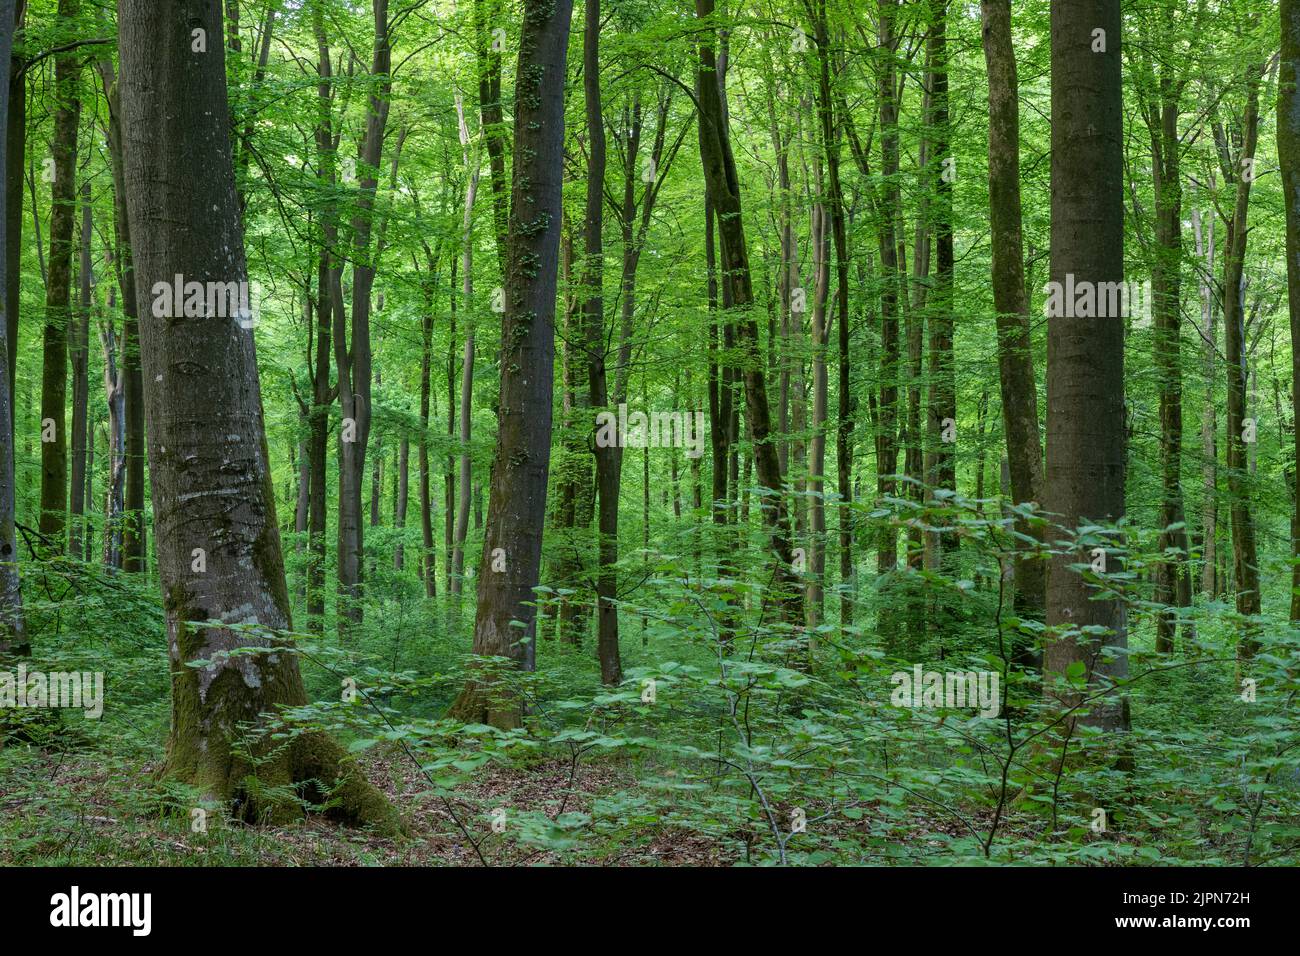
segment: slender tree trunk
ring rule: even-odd
[[[1280,0],[1281,51],[1277,121],[1277,144],[1286,213],[1286,237],[1289,318],[1292,349],[1292,430],[1297,452],[1296,462],[1300,464],[1300,90],[1296,87],[1300,80],[1300,0]],[[1290,620],[1300,622],[1300,560],[1293,564]],[[1300,544],[1295,529],[1300,529],[1300,493],[1294,491],[1292,557],[1300,557]]]
[[[508,232],[499,401],[499,430],[492,470],[487,525],[480,564],[473,652],[479,656],[504,656],[526,671],[535,666],[535,589],[539,580],[550,455],[554,345],[554,315],[560,231],[564,125],[564,86],[572,0],[541,4],[539,0],[526,0],[519,44],[511,215]],[[481,674],[471,679],[451,710],[460,719],[508,728],[521,723],[523,706],[516,696],[487,688]]]
[[[881,173],[885,180],[880,211],[879,247],[882,285],[881,300],[881,347],[876,435],[877,494],[882,498],[895,496],[898,446],[898,384],[900,365],[897,224],[900,211],[898,106],[896,88],[895,48],[897,41],[894,32],[899,0],[879,0],[879,41],[884,59],[878,82],[881,141]],[[877,549],[878,573],[885,574],[897,568],[897,536],[892,524],[882,521]]]
[[[371,250],[372,220],[392,83],[388,9],[388,0],[372,0],[374,35],[366,125],[359,158],[357,208],[352,220],[353,252],[351,339],[345,334],[340,292],[334,334],[343,427],[339,443],[340,482],[338,571],[340,606],[338,616],[341,632],[345,633],[350,625],[360,625],[363,616],[362,593],[364,539],[361,498],[372,411],[371,382],[372,347],[370,333],[371,300],[377,257]]]
[[[26,153],[26,65],[22,56],[12,54],[9,64],[0,75],[7,84],[8,111],[5,127],[5,152],[8,160],[4,170],[5,209],[3,224],[5,232],[5,260],[6,278],[3,289],[5,313],[9,316],[7,339],[8,366],[6,375],[9,390],[8,399],[11,416],[14,411],[15,382],[20,304],[23,212],[23,175]],[[9,35],[10,47],[22,37],[27,0],[17,0],[7,8],[9,13],[0,10],[0,20],[7,29],[11,23],[13,28]],[[13,421],[11,417],[9,441],[13,441]]]
[[[784,483],[772,430],[764,369],[758,354],[758,334],[753,312],[753,294],[747,242],[744,230],[739,178],[731,147],[729,126],[717,81],[718,65],[710,30],[699,37],[696,94],[698,100],[700,152],[708,194],[716,212],[721,244],[722,276],[737,316],[738,350],[742,358],[747,417],[753,434],[753,448],[758,482],[771,493],[765,495],[762,507],[770,532],[772,549],[777,559],[773,582],[788,620],[798,622],[803,618],[802,596],[793,575],[794,558],[789,517],[782,493]],[[697,20],[708,21],[714,12],[714,0],[696,0]]]
[[[1198,257],[1204,261],[1204,271],[1199,283],[1203,333],[1202,362],[1206,385],[1206,392],[1201,425],[1202,461],[1202,517],[1201,526],[1202,548],[1202,591],[1212,597],[1219,595],[1217,542],[1218,528],[1217,457],[1217,413],[1214,397],[1217,360],[1217,339],[1215,297],[1207,276],[1213,276],[1215,257],[1215,233],[1214,220],[1211,214],[1202,215],[1199,209],[1193,208],[1191,215]]]
[[[4,179],[6,189],[0,200],[0,220],[6,227],[0,239],[0,285],[6,292],[0,307],[0,380],[0,658],[9,655],[25,655],[29,653],[21,596],[15,523],[14,442],[12,406],[13,385],[11,377],[13,367],[9,358],[10,343],[15,341],[9,330],[17,323],[17,313],[11,304],[8,268],[15,264],[7,243],[16,239],[10,227],[9,204],[13,197],[8,187],[11,163],[21,170],[23,156],[10,153],[14,138],[8,135],[0,147],[0,178]],[[16,14],[14,0],[0,0],[0,77],[9,77],[14,33],[10,28]],[[0,125],[10,130],[11,95],[15,84],[6,81],[0,89]],[[21,179],[16,199],[21,207]]]
[[[1148,116],[1152,146],[1153,187],[1156,223],[1152,289],[1155,333],[1154,362],[1158,376],[1161,429],[1161,461],[1162,491],[1158,550],[1163,556],[1175,551],[1180,557],[1164,561],[1154,569],[1156,577],[1155,601],[1174,607],[1187,607],[1191,602],[1190,569],[1187,562],[1189,547],[1185,519],[1181,482],[1182,438],[1181,275],[1183,255],[1182,224],[1181,142],[1178,134],[1179,90],[1168,77],[1160,79],[1159,97],[1149,105]],[[1178,612],[1171,610],[1157,614],[1156,650],[1165,654],[1173,650]]]
[[[1052,149],[1051,279],[1057,289],[1081,283],[1119,283],[1123,281],[1123,194],[1120,0],[1053,0],[1051,12]],[[1070,537],[1084,524],[1119,521],[1125,514],[1124,320],[1118,313],[1076,318],[1071,308],[1049,309],[1048,332],[1047,506]],[[1071,728],[1076,721],[1108,730],[1128,730],[1128,698],[1106,691],[1109,680],[1127,676],[1125,605],[1115,600],[1097,600],[1096,590],[1074,566],[1091,563],[1092,544],[1080,544],[1053,553],[1048,572],[1047,623],[1053,634],[1044,657],[1044,680],[1048,698],[1064,709],[1080,705],[1083,694],[1063,683],[1072,664],[1083,664],[1088,692],[1107,694],[1090,704],[1085,715],[1070,714],[1064,723]]]
[[[138,309],[134,277],[130,230],[126,208],[120,102],[111,59],[103,58],[97,62],[109,110],[108,143],[113,178],[115,231],[120,266],[118,274],[123,316],[121,359],[125,435],[124,454],[124,508],[122,534],[122,567],[129,572],[142,572],[146,569],[145,473],[143,387],[138,338]]]
[[[424,292],[424,313],[422,319],[421,375],[420,382],[420,416],[421,428],[418,446],[418,476],[422,548],[421,552],[420,571],[426,597],[433,598],[436,594],[435,554],[431,489],[431,464],[427,438],[431,417],[432,333],[433,329],[436,287],[436,264],[430,261]],[[449,510],[445,518],[449,523],[451,519]]]
[[[927,401],[927,419],[925,484],[932,489],[956,492],[957,411],[955,370],[953,293],[954,271],[953,216],[952,198],[955,161],[951,154],[948,69],[949,61],[946,33],[948,3],[944,0],[934,14],[929,35],[932,85],[931,126],[933,157],[930,173],[935,193],[933,204],[935,263],[927,315],[929,390]],[[927,566],[938,571],[954,556],[959,543],[955,534],[931,532],[927,539]]]
[[[1233,552],[1234,583],[1237,613],[1247,616],[1259,615],[1261,609],[1259,575],[1254,519],[1248,497],[1249,476],[1245,421],[1247,406],[1248,370],[1248,348],[1245,340],[1244,287],[1243,274],[1248,235],[1247,219],[1255,153],[1258,137],[1259,90],[1264,68],[1256,64],[1247,68],[1247,100],[1242,124],[1243,142],[1239,161],[1235,169],[1237,180],[1232,218],[1229,224],[1224,260],[1224,296],[1225,359],[1227,367],[1227,460]],[[1237,652],[1239,661],[1244,663],[1253,658],[1256,648],[1253,628],[1248,625],[1240,636]]]
[[[68,507],[68,438],[66,428],[66,402],[68,347],[68,331],[71,324],[71,264],[73,227],[76,211],[75,169],[80,108],[78,93],[79,60],[74,52],[56,56],[55,73],[56,106],[54,139],[52,145],[54,172],[50,226],[50,249],[43,337],[43,364],[41,397],[42,469],[40,530],[57,552],[63,553]],[[79,0],[59,0],[58,16],[66,24],[76,19],[80,13]]]
[[[1009,0],[982,0],[983,38],[989,84],[989,177],[993,299],[997,315],[998,358],[1004,435],[1006,440],[1011,499],[1017,506],[1041,502],[1044,488],[1036,383],[1024,271],[1020,182],[1018,84],[1015,54],[1012,42]],[[1046,563],[1031,555],[1037,546],[1028,542],[1042,539],[1042,532],[1019,516],[1015,526],[1023,544],[1014,566],[1014,608],[1026,620],[1042,620],[1045,612]],[[1021,664],[1034,664],[1041,656],[1035,648],[1021,644],[1016,655]]]
[[[854,425],[851,374],[849,310],[849,256],[843,196],[840,174],[840,136],[835,115],[830,73],[830,39],[825,0],[819,0],[817,7],[816,37],[819,51],[819,110],[823,148],[827,165],[829,192],[827,198],[836,257],[836,302],[838,391],[836,459],[837,469],[837,490],[841,501],[838,523],[841,597],[840,604],[840,625],[852,624],[855,587],[852,512],[852,454]]]
[[[70,352],[72,371],[72,397],[71,470],[69,552],[80,559],[85,554],[85,514],[87,510],[88,447],[90,435],[88,426],[89,370],[89,330],[92,295],[91,246],[93,228],[89,181],[85,180],[80,188],[81,206],[78,275],[78,308],[68,313],[71,326]]]
[[[397,531],[398,538],[394,554],[394,570],[401,572],[404,568],[405,551],[404,546],[404,534],[409,498],[409,461],[410,445],[408,437],[403,436],[399,444],[395,493],[394,525]]]
[[[465,337],[462,359],[459,422],[460,427],[459,500],[457,507],[452,560],[451,594],[458,599],[462,592],[464,575],[465,545],[467,537],[472,483],[472,461],[470,451],[472,416],[472,388],[475,353],[475,322],[473,296],[473,210],[479,176],[477,155],[471,165],[468,128],[458,99],[457,108],[463,159],[467,170],[467,179],[462,228],[462,270]]]
[[[111,320],[102,323],[100,329],[100,341],[104,364],[104,384],[106,404],[109,412],[108,433],[108,480],[104,526],[104,563],[108,569],[121,569],[123,565],[123,520],[126,467],[125,451],[126,439],[125,388],[124,375],[118,360],[121,348],[118,344]]]
[[[166,617],[172,681],[172,719],[164,775],[197,787],[204,798],[239,805],[246,819],[293,816],[299,805],[252,791],[244,783],[255,767],[235,741],[240,725],[266,726],[265,713],[307,702],[296,654],[282,653],[279,632],[292,626],[272,489],[253,334],[229,317],[154,315],[168,308],[145,309],[140,328],[157,533],[156,548]],[[163,12],[151,0],[121,0],[119,24],[127,200],[135,246],[137,294],[143,298],[177,274],[207,281],[248,281],[232,162],[220,4],[213,0],[186,0]],[[334,741],[318,732],[308,732],[284,744],[264,738],[252,745],[259,781],[276,790],[309,780],[333,787],[337,814],[356,823],[376,823],[391,831],[398,825],[389,804],[361,776]],[[205,53],[191,53],[192,29],[204,29],[213,40]],[[258,625],[261,633],[202,625],[209,620]],[[190,175],[195,155],[210,156],[208,176]],[[262,653],[230,654],[253,646]]]
[[[603,219],[606,148],[604,124],[601,109],[599,43],[601,27],[600,0],[585,0],[584,21],[583,69],[588,148],[582,283],[585,297],[583,306],[591,411],[608,411],[605,366],[606,353],[603,319]],[[597,654],[603,684],[614,686],[622,681],[617,607],[618,513],[622,449],[619,443],[594,442],[599,501],[598,512],[598,572],[597,576],[598,620]]]

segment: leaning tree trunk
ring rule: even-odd
[[[1285,230],[1289,312],[1292,349],[1292,422],[1297,454],[1296,461],[1300,463],[1300,91],[1296,88],[1300,79],[1300,0],[1280,0],[1281,52],[1277,121],[1278,157],[1282,178],[1286,218]],[[1290,620],[1300,622],[1300,561],[1293,563]],[[1300,529],[1300,492],[1294,495],[1293,527]],[[1292,537],[1292,556],[1300,556],[1300,541]]]
[[[198,787],[205,799],[238,803],[245,818],[283,818],[299,805],[261,797],[246,785],[253,773],[267,786],[335,786],[336,814],[355,822],[397,823],[389,805],[359,774],[332,739],[314,731],[273,746],[265,738],[253,744],[256,765],[235,744],[243,723],[266,727],[268,713],[307,702],[296,656],[277,633],[291,628],[290,609],[275,510],[253,335],[243,309],[230,316],[208,305],[201,315],[179,315],[152,292],[180,274],[186,282],[248,283],[232,161],[220,3],[215,0],[183,0],[162,10],[153,0],[121,0],[119,24],[127,200],[133,238],[138,298],[150,301],[140,327],[156,524],[155,545],[165,610],[172,684],[172,714],[164,775]],[[203,53],[191,48],[196,28],[212,38]],[[195,155],[210,159],[205,176],[190,175]]]
[[[1073,317],[1071,308],[1051,308],[1048,319],[1047,505],[1069,540],[1052,555],[1048,572],[1047,623],[1051,637],[1044,656],[1044,684],[1050,702],[1068,711],[1067,728],[1076,722],[1111,730],[1128,729],[1127,698],[1105,692],[1110,681],[1127,676],[1125,613],[1121,601],[1096,599],[1096,590],[1075,567],[1090,563],[1093,548],[1109,542],[1074,543],[1076,528],[1096,522],[1118,522],[1125,514],[1124,326],[1117,297],[1098,294],[1123,280],[1123,194],[1120,0],[1053,0],[1051,11],[1052,136],[1051,273],[1053,288],[1091,283],[1097,298],[1115,305],[1098,316]],[[1082,663],[1089,695],[1106,694],[1078,715],[1085,694],[1064,684],[1068,669]]]
[[[699,143],[707,193],[716,215],[720,244],[724,303],[736,311],[737,349],[742,359],[747,418],[753,437],[753,451],[758,481],[767,491],[762,504],[776,561],[772,581],[789,623],[800,624],[803,618],[802,595],[793,570],[794,555],[789,516],[782,492],[784,483],[771,423],[765,375],[759,353],[757,324],[753,316],[754,301],[738,174],[731,145],[729,123],[717,81],[718,63],[710,30],[700,37],[695,91],[699,110]],[[709,22],[714,12],[714,0],[696,0],[696,20]]]
[[[17,318],[7,294],[0,302],[0,655],[28,653],[21,597],[15,524],[14,452],[13,434],[11,364],[9,360],[10,328]],[[0,74],[0,127],[7,127],[10,105],[10,85],[6,78],[10,68],[15,7],[14,0],[0,0]],[[0,235],[0,289],[8,289],[8,268],[11,262],[6,244],[12,236],[7,227]],[[8,162],[14,158],[7,152],[10,140],[7,136],[0,148],[0,178],[7,182]],[[7,188],[0,198],[0,223],[8,223],[7,208],[10,197]]]
[[[555,302],[561,217],[565,74],[572,0],[526,0],[519,46],[511,215],[508,229],[499,398],[499,430],[491,475],[487,525],[478,577],[477,606],[473,650],[475,655],[507,658],[522,669],[531,670],[535,663],[535,588],[539,582],[542,535],[544,529],[551,434]],[[517,696],[501,692],[481,673],[473,675],[450,711],[460,719],[510,729],[522,721],[522,705]]]
[[[983,36],[989,85],[989,184],[992,243],[992,288],[996,312],[999,372],[1012,501],[1018,506],[1039,501],[1043,490],[1042,453],[1039,429],[1037,394],[1023,260],[1022,215],[1020,185],[1018,85],[1010,16],[1010,0],[982,0]],[[1045,606],[1046,565],[1032,554],[1042,533],[1018,516],[1015,529],[1022,538],[1013,570],[1016,614],[1028,620],[1042,620]],[[1020,641],[1016,656],[1021,664],[1033,664],[1040,655],[1035,649]]]

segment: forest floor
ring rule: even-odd
[[[575,773],[568,759],[544,759],[523,767],[488,765],[456,792],[457,815],[479,842],[477,852],[461,832],[443,800],[430,792],[421,772],[396,748],[376,748],[359,758],[365,773],[401,811],[411,837],[395,840],[339,824],[317,813],[288,826],[253,826],[211,818],[205,832],[193,832],[189,820],[176,813],[162,813],[144,797],[152,790],[155,765],[135,759],[113,764],[94,752],[56,753],[26,747],[21,772],[0,775],[0,865],[129,866],[493,866],[576,864],[627,866],[728,866],[745,862],[747,841],[756,849],[766,834],[740,831],[717,836],[648,821],[633,836],[578,855],[534,848],[515,841],[509,832],[492,834],[489,817],[466,810],[471,806],[530,807],[554,818],[565,812],[591,813],[593,800],[637,785],[631,760],[607,759],[583,763]],[[927,844],[937,849],[945,842],[934,837],[959,835],[963,824],[923,812],[914,813],[909,832],[897,832],[898,843],[912,845],[912,863],[923,862]],[[834,820],[847,842],[866,835],[867,820]],[[971,819],[978,826],[988,822],[978,810]]]

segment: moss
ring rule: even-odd
[[[485,681],[470,679],[447,711],[447,716],[464,723],[486,724],[502,730],[513,730],[522,726],[522,706],[518,699],[505,693],[497,686]]]

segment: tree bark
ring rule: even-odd
[[[1296,449],[1300,453],[1300,89],[1296,88],[1300,80],[1300,0],[1280,0],[1281,50],[1277,119],[1277,144],[1286,215],[1285,237],[1287,256],[1288,302],[1292,351],[1292,428]],[[1289,612],[1291,621],[1300,621],[1300,561],[1296,561],[1292,571],[1292,595]],[[1300,529],[1300,493],[1295,493],[1293,528]],[[1300,541],[1293,532],[1292,557],[1300,557]]]
[[[803,618],[802,595],[792,569],[794,558],[789,517],[782,492],[784,483],[772,430],[763,365],[760,356],[747,242],[744,230],[739,178],[731,148],[729,126],[717,80],[719,64],[714,52],[712,30],[707,30],[700,36],[695,94],[699,105],[699,141],[707,191],[716,214],[720,242],[723,285],[729,293],[736,320],[738,352],[742,358],[747,417],[753,436],[753,449],[758,481],[769,493],[764,495],[762,509],[770,532],[772,549],[776,558],[772,585],[789,621],[796,624]],[[714,11],[714,0],[696,0],[696,20],[709,21]]]
[[[14,162],[21,171],[22,155],[15,160],[10,150],[14,139],[7,135],[0,149],[0,176],[7,186],[0,200],[0,221],[7,225],[0,239],[0,285],[5,291],[5,298],[0,304],[0,377],[0,658],[10,655],[25,655],[29,653],[21,595],[15,522],[14,446],[12,365],[9,354],[10,344],[14,339],[9,330],[16,324],[17,314],[11,304],[8,268],[15,263],[7,245],[15,238],[10,228],[9,203],[13,197],[8,187],[10,164]],[[8,28],[15,23],[15,0],[0,0],[0,73],[0,77],[9,77],[14,31]],[[10,99],[14,84],[7,79],[0,89],[0,126],[10,129]],[[21,211],[21,179],[17,195]]]
[[[1044,682],[1049,701],[1064,709],[1079,706],[1085,694],[1064,683],[1071,664],[1082,664],[1088,693],[1106,695],[1088,706],[1083,716],[1071,712],[1064,722],[1067,728],[1078,722],[1108,730],[1128,730],[1128,699],[1109,690],[1109,682],[1127,676],[1125,605],[1115,600],[1097,600],[1094,588],[1073,565],[1090,563],[1092,544],[1075,544],[1075,531],[1085,524],[1118,522],[1125,514],[1124,322],[1120,314],[1073,318],[1073,309],[1051,309],[1048,318],[1047,505],[1069,540],[1051,558],[1048,574],[1047,623],[1051,637],[1044,656]],[[1052,158],[1051,163],[1051,281],[1064,288],[1070,275],[1075,285],[1123,282],[1123,194],[1120,0],[1053,0],[1051,11]],[[1101,637],[1083,628],[1104,628]]]
[[[85,555],[84,539],[87,487],[89,368],[89,332],[92,289],[91,242],[93,228],[89,181],[84,179],[80,189],[81,205],[78,276],[78,309],[68,314],[72,324],[70,348],[73,406],[72,412],[69,552],[80,559]]]
[[[68,437],[65,429],[68,350],[68,331],[71,324],[71,264],[73,225],[76,211],[75,168],[80,107],[77,90],[80,67],[76,53],[66,53],[56,57],[55,70],[56,112],[52,147],[54,176],[50,225],[50,245],[43,340],[43,363],[41,397],[42,465],[40,531],[54,551],[63,553],[68,507]],[[79,0],[58,0],[59,19],[68,24],[79,16]]]
[[[1023,260],[1022,213],[1020,190],[1018,82],[1010,19],[1010,0],[982,0],[983,40],[989,84],[989,183],[992,244],[992,284],[996,318],[1001,402],[1010,480],[1010,495],[1016,506],[1041,502],[1043,491],[1043,460],[1039,429],[1037,391]],[[1014,566],[1014,609],[1025,620],[1042,620],[1045,612],[1046,563],[1032,555],[1043,533],[1018,514],[1014,528],[1022,536]],[[1034,647],[1020,641],[1015,654],[1022,665],[1035,664],[1042,656]]]
[[[606,161],[606,138],[601,108],[599,43],[601,27],[600,0],[585,0],[583,58],[584,97],[588,138],[583,265],[582,269],[583,307],[591,412],[609,411],[605,366],[606,353],[603,319],[603,216]],[[617,605],[618,515],[622,449],[618,443],[594,442],[598,503],[597,652],[603,684],[615,686],[622,681]]]
[[[1224,301],[1225,357],[1227,368],[1227,459],[1236,610],[1243,616],[1259,615],[1261,609],[1259,575],[1254,518],[1248,497],[1248,454],[1245,432],[1248,381],[1244,302],[1244,266],[1248,235],[1247,221],[1255,152],[1258,138],[1259,89],[1264,70],[1260,63],[1247,67],[1245,112],[1242,118],[1243,140],[1240,155],[1232,173],[1237,180],[1232,218],[1229,223],[1224,259],[1223,297]],[[1238,661],[1244,663],[1252,659],[1257,648],[1253,628],[1248,624],[1243,630],[1237,648]]]
[[[565,71],[573,0],[526,0],[518,54],[513,176],[500,366],[499,429],[491,475],[487,525],[480,562],[473,653],[506,658],[522,669],[531,671],[535,664],[535,588],[538,583],[545,516],[551,433],[554,350],[554,317],[561,215]],[[509,729],[522,721],[522,703],[516,695],[500,693],[483,672],[473,675],[450,711],[460,719]]]
[[[261,796],[244,782],[254,771],[265,786],[283,787],[315,781],[332,790],[340,817],[393,830],[399,825],[389,804],[362,777],[333,740],[316,731],[296,736],[286,745],[261,738],[252,749],[267,760],[255,766],[234,745],[241,723],[266,728],[266,713],[307,703],[297,659],[278,634],[292,627],[266,441],[253,334],[234,317],[171,315],[164,296],[145,311],[140,328],[157,533],[155,542],[166,618],[172,681],[172,717],[164,775],[198,787],[205,798],[237,806],[244,819],[279,819],[296,815],[298,804]],[[247,282],[247,272],[232,161],[220,4],[215,0],[183,0],[165,11],[149,0],[121,0],[119,26],[127,200],[135,251],[137,296],[145,299],[179,273],[188,281]],[[206,52],[191,52],[194,28],[211,37]],[[190,174],[197,154],[211,159],[206,176]]]
[[[949,58],[946,34],[948,3],[944,0],[933,15],[929,36],[931,68],[931,120],[932,154],[937,163],[931,162],[930,174],[934,189],[933,210],[935,261],[927,314],[929,382],[925,464],[925,485],[933,491],[956,492],[957,413],[954,342],[953,284],[954,280],[953,204],[952,199],[956,164],[952,153],[949,102]],[[954,556],[959,543],[955,533],[930,532],[927,536],[927,567],[940,571]],[[946,440],[946,423],[952,423],[951,441]]]
[[[6,26],[12,24],[13,28],[9,36],[11,59],[4,72],[0,74],[7,86],[8,112],[5,127],[5,149],[7,164],[4,170],[5,210],[3,225],[5,232],[5,259],[6,279],[4,283],[5,312],[9,317],[7,337],[9,405],[11,416],[9,442],[13,441],[13,420],[21,281],[23,206],[23,172],[26,154],[26,67],[23,56],[12,54],[12,45],[22,37],[27,0],[16,0],[8,14],[0,13]]]

